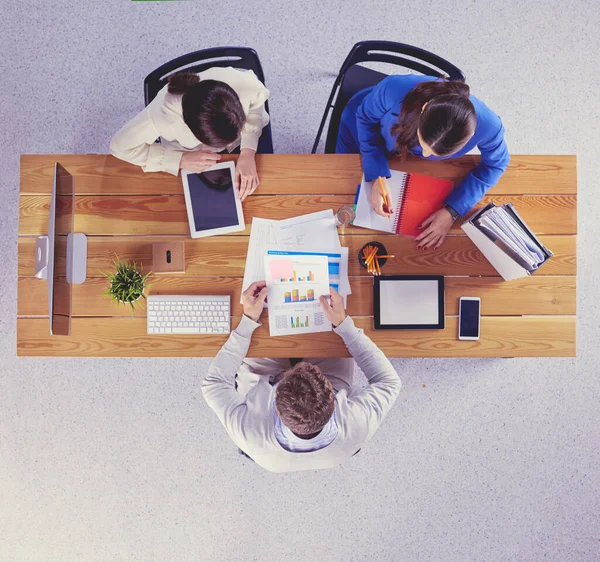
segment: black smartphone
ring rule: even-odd
[[[459,307],[459,331],[458,340],[478,340],[480,336],[480,297],[461,297]]]

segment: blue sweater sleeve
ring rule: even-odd
[[[505,130],[499,118],[495,116],[495,126],[485,138],[477,145],[481,154],[481,161],[452,192],[446,200],[446,203],[462,216],[466,215],[483,197],[488,190],[496,184],[507,168],[510,158],[504,136]]]
[[[386,93],[389,83],[389,79],[384,79],[368,94],[359,106],[356,113],[358,141],[362,158],[362,165],[366,181],[371,181],[380,176],[388,179],[391,175],[385,150],[385,143],[381,133],[381,119],[389,109],[386,102]]]

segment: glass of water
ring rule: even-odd
[[[355,212],[353,206],[345,205],[338,209],[335,216],[336,220],[336,224],[341,230],[343,232],[346,226],[350,226],[355,218]]]

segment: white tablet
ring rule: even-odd
[[[217,164],[200,173],[195,173],[185,170],[181,170],[186,205],[191,236],[193,238],[199,238],[240,231],[245,229],[242,207],[235,184],[235,164],[231,161]]]
[[[374,276],[374,311],[375,329],[444,329],[445,322],[444,311],[444,278],[440,276],[424,276]]]

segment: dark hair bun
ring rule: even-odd
[[[200,81],[197,74],[189,72],[183,72],[174,74],[168,77],[168,92],[172,94],[179,95],[187,93],[191,86],[198,83]]]

